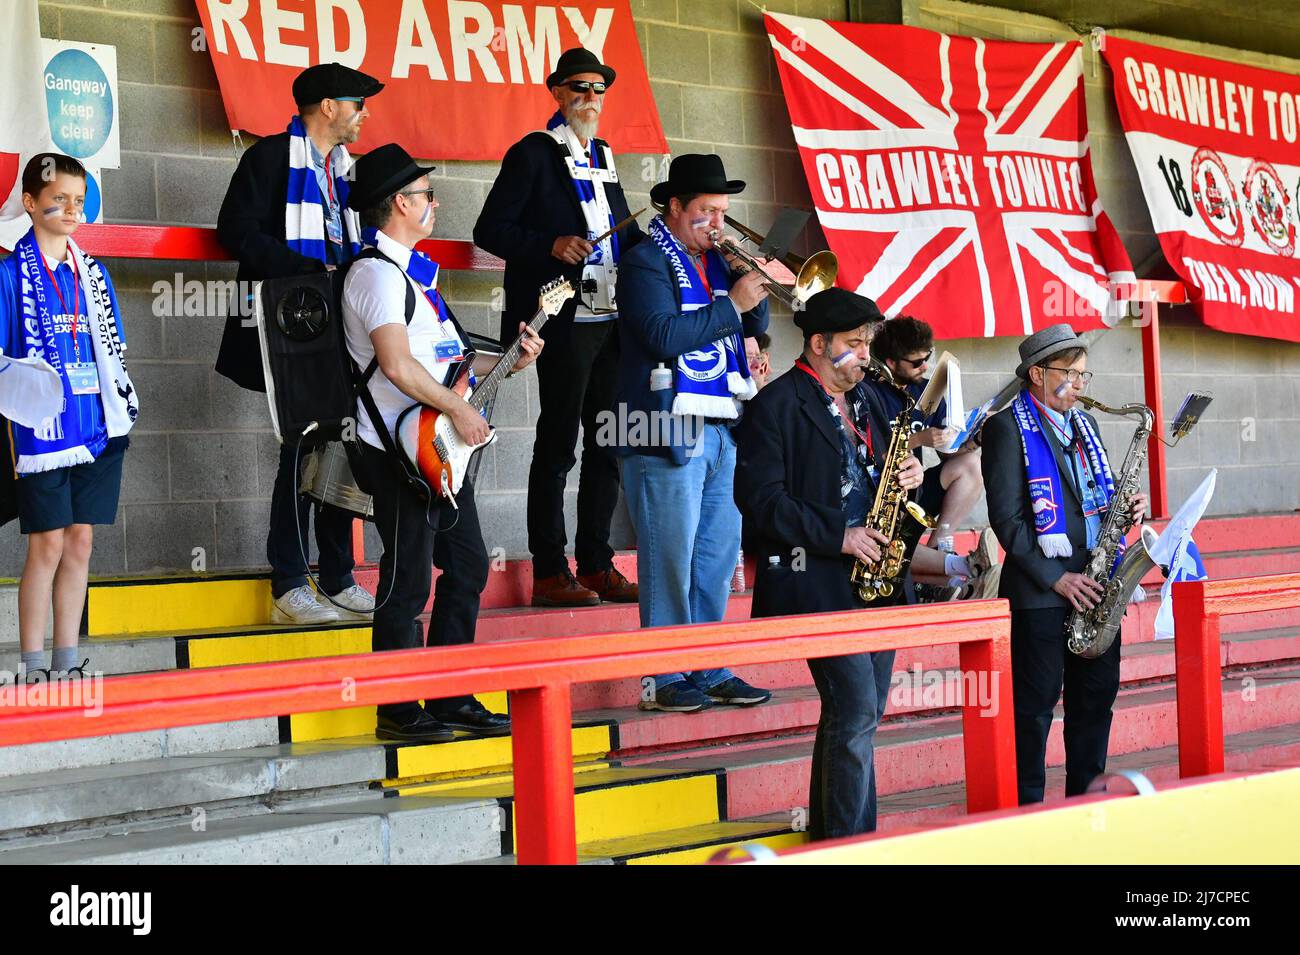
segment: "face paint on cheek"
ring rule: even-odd
[[[833,367],[838,369],[848,364],[856,358],[856,354],[853,350],[848,350],[833,361]]]
[[[1054,392],[1054,395],[1058,398],[1062,398],[1067,392],[1070,386],[1068,380],[1063,382]]]
[[[41,210],[42,217],[47,219],[56,217],[62,214],[63,208],[60,206],[53,206]]]
[[[426,207],[425,211],[419,221],[419,224],[422,228],[428,225],[430,219],[433,213],[433,206],[430,202]]]
[[[689,225],[691,229],[697,229],[709,224],[710,220],[708,217],[698,217],[690,221]]]

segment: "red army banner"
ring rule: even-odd
[[[841,265],[838,284],[874,299],[886,315],[910,313],[932,324],[945,337],[1021,335],[1063,320],[1080,330],[1102,326],[1133,280],[1131,263],[1097,196],[1088,147],[1080,43],[1030,44],[951,36],[908,26],[839,23],[769,13],[765,20],[818,218]]]
[[[563,50],[582,44],[617,71],[616,83],[606,101],[599,134],[619,152],[664,154],[668,149],[644,67],[627,0],[565,0],[555,3],[472,0],[196,0],[231,128],[262,135],[284,131],[296,109],[291,93],[292,80],[308,65],[335,61],[371,74],[387,85],[372,102],[357,153],[393,140],[421,159],[498,160],[526,131],[543,128],[556,107],[544,84]]]
[[[1300,96],[1300,77],[1108,37],[1103,52],[1113,74],[1118,109],[1155,228],[1168,262],[1188,285],[1205,324],[1224,331],[1300,341],[1300,324],[1296,317],[1296,295],[1300,280],[1300,262],[1296,256],[1296,195],[1300,188],[1297,107]]]

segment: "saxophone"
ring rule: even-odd
[[[912,429],[911,413],[916,401],[904,389],[900,389],[906,404],[891,426],[891,437],[872,507],[864,526],[880,531],[890,542],[883,546],[881,560],[874,562],[855,561],[851,573],[851,581],[860,599],[867,603],[892,595],[899,586],[924,531],[935,526],[935,521],[927,515],[921,506],[910,499],[899,483],[898,472],[910,452],[908,445]],[[876,381],[898,388],[886,366],[873,359],[866,370]]]
[[[1139,582],[1156,564],[1149,551],[1158,538],[1152,527],[1142,525],[1137,543],[1127,549],[1119,565],[1115,567],[1115,556],[1126,535],[1135,522],[1131,516],[1133,496],[1139,491],[1141,469],[1147,455],[1147,442],[1154,425],[1154,414],[1145,404],[1135,403],[1113,408],[1086,396],[1077,399],[1087,407],[1112,415],[1137,416],[1139,421],[1127,452],[1097,541],[1084,572],[1104,588],[1103,596],[1091,610],[1072,611],[1066,623],[1067,644],[1071,652],[1086,659],[1095,659],[1107,651],[1118,634],[1126,607]]]

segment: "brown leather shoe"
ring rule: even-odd
[[[610,602],[631,603],[638,602],[639,589],[638,585],[627,580],[625,576],[615,569],[611,569],[593,574],[581,575],[577,578],[579,583],[597,594],[601,600]]]
[[[565,572],[559,575],[534,580],[532,606],[537,607],[562,607],[591,606],[600,604],[600,597],[596,592],[581,585],[567,568]]]

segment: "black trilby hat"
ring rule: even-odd
[[[348,207],[360,211],[375,205],[397,192],[411,182],[433,171],[433,166],[424,167],[417,164],[401,146],[394,142],[376,148],[358,159],[353,170],[353,180],[348,197]]]
[[[302,107],[316,104],[326,98],[355,97],[363,98],[377,95],[384,87],[383,83],[367,74],[335,62],[314,65],[301,72],[292,83],[292,93],[297,106]]]
[[[801,309],[796,310],[793,317],[796,325],[807,334],[830,334],[852,330],[884,318],[874,300],[837,287],[830,287],[809,297]]]
[[[566,51],[559,57],[555,70],[547,77],[546,84],[548,89],[560,84],[573,75],[591,72],[600,74],[604,79],[607,87],[614,83],[616,72],[611,68],[602,64],[596,55],[582,47],[576,47]]]
[[[743,191],[746,185],[743,180],[727,180],[721,157],[715,154],[684,154],[673,159],[670,166],[668,181],[656,184],[650,191],[651,200],[657,205],[665,206],[671,197],[692,194],[737,194]]]

